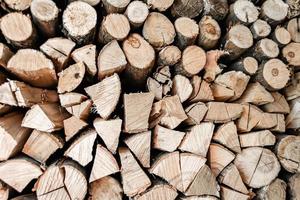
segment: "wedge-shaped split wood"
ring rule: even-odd
[[[119,167],[117,162],[112,154],[112,153],[102,146],[98,144],[97,146],[96,153],[91,173],[89,180],[90,183],[115,173],[119,172]]]
[[[290,112],[290,108],[289,105],[286,100],[284,96],[278,92],[272,92],[271,95],[273,96],[274,100],[275,101],[264,105],[262,107],[264,111],[272,113],[281,113],[286,114]]]
[[[276,126],[275,126],[270,130],[272,131],[282,133],[284,133],[286,130],[285,118],[284,114],[275,114],[277,119],[277,123]]]
[[[262,112],[260,109],[253,105],[249,104],[241,104],[243,111],[241,117],[236,121],[236,125],[239,132],[248,132],[252,130],[259,122],[260,121],[262,116]]]
[[[222,199],[226,200],[235,199],[244,200],[248,200],[250,197],[248,195],[244,194],[241,193],[231,189],[224,186],[221,186],[220,188],[220,192]]]
[[[206,115],[204,119],[204,121],[208,121],[216,123],[225,123],[236,119],[240,117],[242,113],[243,110],[241,105],[239,104],[234,103],[214,102],[210,102],[208,103],[207,104],[208,110]]]
[[[66,107],[67,107],[79,104],[88,99],[87,96],[84,95],[79,93],[71,92],[69,93],[59,94],[59,98],[61,106]]]
[[[277,126],[277,114],[273,113],[262,112],[261,110],[261,114],[259,117],[258,115],[259,119],[259,120],[258,124],[253,128],[256,129],[260,129],[258,130],[265,129],[269,129],[274,127]]]
[[[189,80],[189,79],[184,76],[180,75],[175,75],[174,79],[173,77],[172,94],[174,95],[178,95],[182,103],[188,99],[192,93],[193,89],[193,88]]]
[[[64,120],[63,122],[65,137],[66,141],[68,141],[78,133],[86,127],[89,125],[84,121],[74,116],[71,116],[71,117]]]
[[[135,156],[139,161],[143,167],[148,168],[150,167],[150,161],[151,141],[151,132],[149,131],[145,132],[136,134],[130,136],[124,140],[125,143],[133,153]]]
[[[300,127],[300,120],[299,122],[300,114],[300,99],[299,97],[295,99],[291,101],[290,100],[290,105],[291,111],[286,118],[286,128],[291,129],[299,129]]]
[[[7,64],[9,60],[14,54],[10,49],[9,47],[2,43],[0,43],[0,66],[4,67],[5,69],[7,66]]]
[[[110,176],[107,176],[90,183],[89,190],[89,197],[92,199],[103,199],[118,200],[122,200],[123,192],[123,190],[118,180]]]
[[[287,100],[292,100],[297,98],[300,97],[300,74],[298,71],[297,74],[296,72],[292,78],[291,83],[291,84],[285,88],[284,89],[284,94]]]
[[[257,196],[258,198],[267,200],[276,199],[280,200],[281,199],[286,199],[286,194],[287,184],[282,180],[278,178],[277,178],[268,185],[263,187],[259,190],[258,189]]]
[[[175,200],[178,194],[176,190],[171,186],[167,184],[163,184],[157,183],[159,184],[156,184],[143,193],[135,197],[134,200]]]
[[[89,117],[91,110],[92,112],[94,111],[92,107],[93,104],[91,100],[89,99],[84,101],[83,102],[72,106],[66,107],[66,110],[72,115],[80,119],[85,121]]]
[[[249,147],[258,146],[262,146],[262,147],[266,146],[270,146],[274,145],[276,141],[276,137],[273,135],[271,131],[267,130],[261,130],[263,131],[250,132],[242,134],[239,135],[240,143],[242,148]]]
[[[193,103],[193,102],[197,102],[201,101],[202,102],[213,101],[214,99],[213,93],[210,87],[210,84],[204,80],[201,81],[201,78],[198,76],[193,76],[192,80],[191,81],[193,88],[192,94],[190,96],[189,101]]]
[[[89,44],[74,50],[71,54],[72,59],[76,62],[82,62],[85,64],[87,73],[92,76],[95,76],[97,72],[96,59],[96,45],[90,44]]]
[[[200,102],[192,104],[186,108],[185,107],[185,111],[188,117],[189,118],[185,120],[184,123],[188,125],[193,125],[200,124],[206,114],[206,113],[208,109],[204,103]]]
[[[236,93],[232,90],[223,85],[218,84],[214,83],[211,86],[212,93],[215,101],[224,101],[224,102],[228,100],[234,96],[235,94]]]
[[[115,74],[111,76],[104,79],[100,82],[94,85],[85,88],[86,93],[90,96],[97,112],[102,118],[107,119],[115,109],[119,100],[121,92],[121,83],[118,75],[116,74]]]
[[[85,166],[90,162],[91,162],[93,158],[92,153],[93,148],[97,134],[95,130],[91,129],[89,129],[85,131],[77,138],[76,139],[66,151],[64,154],[66,156],[71,158],[76,161],[83,166]]]

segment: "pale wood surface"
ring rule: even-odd
[[[290,112],[290,108],[288,103],[286,99],[281,93],[277,92],[272,92],[271,95],[273,96],[274,100],[273,102],[263,105],[263,107],[262,107],[264,111],[274,113],[281,113],[286,114]]]
[[[161,12],[164,11],[165,11],[169,8],[171,7],[174,2],[174,0],[167,0],[163,1],[157,0],[148,0],[146,1],[148,6],[150,6],[153,10],[157,10]]]
[[[192,125],[200,124],[200,123],[204,118],[208,109],[204,103],[200,102],[192,104],[186,108],[185,107],[185,111],[188,117],[189,118],[184,121],[185,124]]]
[[[217,21],[213,18],[210,16],[206,15],[204,16],[203,16],[199,22],[198,27],[199,25],[199,30],[198,45],[203,47],[205,49],[213,49],[217,44],[221,36],[221,30],[219,25]]]
[[[224,200],[237,199],[241,200],[245,200],[249,199],[249,196],[238,192],[223,186],[222,185],[220,189],[221,199]]]
[[[182,103],[188,99],[192,93],[193,88],[189,80],[189,79],[184,76],[180,75],[175,75],[175,76],[172,81],[173,82],[172,89],[172,95],[178,95]]]
[[[250,29],[252,33],[254,39],[259,39],[267,37],[271,32],[271,30],[272,30],[270,25],[265,21],[260,19],[256,20],[251,26]]]
[[[79,48],[75,49],[71,54],[72,59],[76,62],[82,62],[85,64],[87,73],[92,76],[95,76],[97,72],[96,57],[96,45],[90,44]]]
[[[278,200],[282,200],[286,199],[286,192],[287,184],[282,180],[278,178],[271,182],[268,186],[265,186],[259,190],[257,194],[259,199],[266,200],[272,200],[270,199]]]
[[[104,7],[108,14],[109,13],[120,13],[124,11],[129,3],[130,3],[130,0],[117,0],[119,1],[111,0],[104,0],[102,1],[104,6]]]
[[[110,176],[108,176],[97,180],[91,183],[89,187],[89,198],[91,198],[91,200],[99,200],[107,198],[107,199],[114,200],[122,200],[122,195],[123,191],[121,186],[119,182],[114,178]]]
[[[239,104],[234,103],[214,102],[210,102],[208,103],[207,104],[208,110],[206,115],[204,119],[204,121],[208,121],[216,123],[225,123],[236,119],[240,117],[242,113],[243,110],[241,105]]]
[[[158,59],[158,63],[162,65],[174,65],[179,62],[179,61],[181,58],[181,53],[180,49],[176,46],[172,45],[164,47],[160,52],[159,50]]]
[[[178,194],[176,190],[171,186],[167,184],[156,184],[150,188],[146,191],[140,195],[137,195],[135,199],[134,197],[134,200],[175,200]]]
[[[291,200],[295,200],[299,199],[300,195],[299,189],[300,187],[300,183],[299,185],[300,181],[299,182],[300,178],[299,174],[296,174],[291,177],[290,177],[288,182],[288,186],[290,189],[290,193],[291,197],[290,195]]]
[[[65,140],[68,141],[72,138],[83,129],[89,125],[84,121],[80,119],[75,116],[71,116],[71,117],[64,120],[63,122],[64,128]]]
[[[7,64],[9,60],[14,54],[7,45],[6,45],[2,43],[0,43],[0,65],[5,68],[7,67]]]
[[[184,49],[184,48],[193,44],[194,44],[199,33],[199,29],[197,24],[196,21],[193,20],[187,17],[180,17],[175,20],[174,25],[176,33],[177,40],[177,44],[179,48]]]
[[[135,27],[139,27],[142,26],[147,17],[149,13],[148,7],[147,4],[140,1],[134,1],[130,3],[129,4],[126,9],[125,14],[127,17],[131,25]]]
[[[240,143],[242,148],[256,146],[263,146],[261,147],[268,146],[272,146],[275,144],[276,140],[275,135],[273,135],[271,131],[267,130],[261,130],[263,131],[250,132],[242,134],[239,135],[239,137]]]

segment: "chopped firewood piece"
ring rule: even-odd
[[[239,153],[241,152],[241,148],[238,135],[237,132],[237,128],[235,124],[231,121],[220,126],[214,134],[213,136],[213,140],[223,145],[229,149],[237,153]]]
[[[84,121],[74,116],[70,116],[72,117],[66,119],[63,121],[65,137],[65,140],[68,141],[79,132],[83,129],[89,125]]]
[[[53,62],[58,72],[62,71],[66,66],[69,60],[71,51],[72,51],[76,44],[72,41],[68,39],[59,37],[55,37],[57,38],[52,38],[48,39],[45,43],[40,46],[41,51],[50,58]]]
[[[252,130],[259,122],[261,119],[261,118],[263,115],[261,110],[255,106],[250,104],[242,104],[243,111],[241,117],[236,121],[236,125],[239,132],[248,132]]]
[[[193,19],[186,17],[180,17],[175,20],[174,25],[176,32],[177,40],[177,44],[180,49],[182,49],[186,48],[186,47],[194,44],[199,33],[199,29],[197,23]]]
[[[95,111],[90,109],[92,108],[92,102],[89,98],[88,100],[86,100],[81,103],[68,107],[66,107],[66,110],[72,115],[82,120],[87,120],[88,116],[89,118],[90,111],[94,112],[92,111]]]
[[[300,65],[300,57],[298,53],[300,49],[300,43],[290,42],[292,43],[290,43],[284,47],[283,47],[282,51],[282,55],[285,60],[291,65],[293,66],[297,66],[298,69]]]
[[[93,166],[91,172],[91,174],[89,180],[90,183],[96,180],[98,180],[105,177],[115,173],[119,172],[119,167],[117,162],[112,153],[102,146],[98,144],[97,146],[96,153],[94,160]]]
[[[287,185],[283,180],[276,178],[272,183],[268,185],[263,187],[257,191],[257,196],[259,199],[266,200],[277,199],[275,200],[286,199],[286,193]]]
[[[255,127],[253,128],[256,129],[269,129],[275,127],[277,124],[277,115],[273,113],[268,113],[264,112],[266,113],[261,113],[261,116],[258,116],[259,120]]]
[[[206,81],[210,82],[214,81],[216,76],[222,72],[222,70],[219,65],[218,62],[219,59],[224,55],[229,54],[225,51],[221,50],[211,50],[207,52],[206,53],[206,62],[204,67],[205,71],[204,78]]]
[[[189,80],[189,79],[184,76],[180,75],[175,75],[175,77],[173,79],[172,94],[174,95],[178,95],[180,99],[181,103],[182,103],[187,100],[190,96],[192,92],[193,88]]]
[[[290,34],[292,41],[298,43],[300,42],[300,38],[299,23],[299,16],[298,18],[294,18],[290,20],[287,24],[287,29]]]
[[[242,110],[242,105],[234,103],[214,102],[210,102],[208,103],[207,104],[208,110],[206,115],[204,119],[204,121],[210,121],[216,123],[225,123],[236,119],[240,117],[242,113],[243,109]]]
[[[272,40],[267,38],[260,39],[262,40],[257,41],[253,48],[249,51],[249,55],[250,54],[253,56],[260,62],[271,59],[276,58],[279,54],[280,51],[277,43]]]
[[[248,147],[259,146],[263,146],[261,147],[267,146],[271,146],[275,144],[276,140],[275,136],[273,135],[271,131],[267,130],[262,130],[264,131],[259,131],[246,133],[242,134],[239,135],[240,143],[242,148]]]
[[[142,26],[147,17],[149,13],[148,7],[146,3],[139,1],[134,1],[128,4],[125,14],[127,17],[131,25],[136,28]]]
[[[285,19],[287,15],[288,11],[288,5],[281,0],[267,0],[262,4],[261,9],[260,17],[265,20],[271,25],[276,25]]]
[[[31,6],[32,2],[32,0],[25,0],[21,1],[17,0],[4,0],[1,2],[1,6],[5,11],[12,12],[20,12],[25,11]]]
[[[284,96],[282,95],[278,92],[272,92],[271,95],[273,96],[274,100],[275,101],[264,105],[262,107],[264,111],[272,113],[281,113],[286,114],[290,112],[289,104],[287,102]]]
[[[135,156],[139,161],[143,167],[148,168],[150,167],[150,160],[151,140],[151,132],[149,131],[145,132],[132,135],[128,137],[124,140],[125,143],[133,153]]]
[[[256,72],[258,68],[258,61],[254,58],[249,56],[240,59],[231,65],[230,68],[236,70],[236,71],[240,71],[246,74],[247,75],[254,75]]]
[[[25,187],[34,179],[36,179],[43,173],[41,169],[32,159],[23,157],[19,157],[21,158],[16,158],[5,161],[0,163],[0,179],[7,184],[17,191],[22,192]]]
[[[291,42],[291,36],[287,29],[285,27],[277,26],[272,35],[272,40],[276,42],[277,43],[279,47],[283,47],[287,45]]]
[[[240,193],[236,191],[223,186],[221,186],[220,189],[221,199],[224,200],[236,199],[243,200],[248,200],[250,197],[247,195]],[[239,0],[242,1],[244,0]]]
[[[130,2],[130,0],[117,0],[119,1],[111,0],[102,0],[102,2],[106,11],[108,12],[106,13],[123,13],[125,10],[127,6]]]
[[[196,78],[196,76],[194,76],[192,80],[193,90],[193,91],[189,99],[189,100],[191,103],[196,102],[202,101],[201,102],[213,101],[214,99],[213,93],[209,83],[204,80],[203,79],[202,82],[200,78]]]
[[[263,148],[259,147],[251,147],[243,149],[241,153],[236,156],[234,163],[238,169],[241,174],[244,183],[253,188],[259,188],[266,185],[270,184],[277,176],[280,170],[280,165],[274,153],[273,153],[268,149]]]
[[[87,73],[92,76],[95,76],[97,72],[96,59],[96,45],[90,44],[85,46],[84,46],[74,50],[71,55],[72,59],[76,62],[82,62],[85,64]]]
[[[171,186],[167,184],[155,184],[155,185],[148,189],[143,193],[135,197],[134,200],[175,200],[178,194],[176,190]]]
[[[215,101],[226,101],[233,97],[235,94],[235,92],[231,89],[227,88],[226,86],[214,83],[211,86],[212,94],[213,92],[213,97]]]
[[[292,83],[288,87],[284,88],[284,93],[287,100],[292,100],[298,98],[296,97],[300,97],[300,72],[296,73],[295,73],[294,77],[292,79]]]
[[[22,120],[24,116],[22,113],[14,112],[13,112],[0,117],[0,161],[3,161],[15,155],[22,150],[23,146],[30,135],[31,131],[32,130],[22,127],[21,126]]]
[[[191,127],[191,130],[189,130],[181,143],[179,147],[179,149],[183,151],[187,151],[201,156],[206,157],[206,156],[209,146],[213,134],[214,128],[214,124],[210,122],[204,122],[197,125]]]
[[[244,184],[240,174],[236,166],[232,163],[231,163],[222,171],[218,177],[218,181],[222,184],[223,184],[239,192],[246,194],[248,193],[248,189],[247,188]]]
[[[120,156],[121,164],[122,168],[121,169],[121,174],[123,186],[124,193],[128,196],[131,197],[143,192],[144,191],[151,185],[151,181],[135,159],[133,155],[131,154],[130,150],[124,147],[120,147],[118,151]]]
[[[115,109],[120,97],[121,91],[121,83],[118,75],[116,74],[115,74],[111,76],[104,79],[100,82],[94,85],[85,88],[86,93],[90,96],[97,112],[102,118],[107,119]]]
[[[48,158],[57,150],[63,147],[64,143],[62,139],[55,135],[51,133],[43,132],[37,130],[33,130],[23,148],[22,152],[36,160],[42,163],[45,163]]]
[[[85,65],[81,62],[72,65],[62,71],[57,75],[59,75],[58,86],[57,91],[58,89],[58,93],[61,93],[70,92],[74,90],[79,86],[83,79],[85,74]]]
[[[27,194],[18,196],[10,199],[11,200],[37,200],[37,198],[35,194],[36,193],[31,193],[33,194]]]
[[[0,198],[4,200],[8,199],[9,195],[9,187],[4,183],[0,181]]]
[[[206,114],[208,109],[204,103],[200,102],[192,104],[186,108],[185,107],[185,111],[188,117],[184,122],[185,124],[189,125],[193,125],[200,124],[200,123],[204,118],[204,117]]]
[[[180,61],[181,57],[181,53],[180,49],[176,46],[170,45],[165,47],[159,52],[158,57],[158,63],[161,65],[167,65],[165,66],[174,65],[176,64]]]
[[[91,162],[93,158],[92,153],[93,148],[97,134],[95,130],[91,129],[87,129],[89,130],[84,131],[71,145],[65,152],[64,155],[71,158],[76,161],[83,166],[85,166],[90,162]]]
[[[234,160],[235,156],[235,154],[230,151],[219,144],[211,143],[213,144],[210,144],[208,155],[208,161],[213,174],[214,174],[216,178],[222,170],[230,163]]]
[[[295,174],[288,179],[288,186],[290,193],[291,200],[295,200],[299,199],[300,195],[299,189],[300,185],[300,174],[298,173]]]
[[[0,66],[4,67],[5,69],[7,66],[7,64],[9,60],[14,54],[10,49],[9,47],[2,43],[0,43]]]
[[[79,104],[88,99],[87,98],[85,95],[79,93],[71,92],[70,93],[60,94],[59,95],[60,104],[64,107],[68,107]]]
[[[300,163],[299,151],[297,150],[300,143],[300,136],[297,136],[289,135],[280,139],[276,147],[276,153],[279,160],[284,169],[291,173],[299,173],[300,171],[299,165]]]
[[[27,112],[22,122],[22,126],[25,127],[35,129],[40,131],[49,132],[60,130],[63,128],[63,120],[65,120],[68,116],[67,112],[61,107],[57,104],[37,104],[33,106],[32,106],[30,110],[28,111]]]
[[[154,94],[156,100],[161,100],[163,96],[163,85],[156,80],[151,77],[148,77],[147,82],[147,91],[148,91]]]
[[[198,45],[202,47],[207,50],[208,49],[213,49],[217,44],[221,36],[221,29],[217,21],[212,17],[208,15],[206,15],[201,18],[201,19],[198,26],[199,26],[199,30]]]
[[[108,176],[102,178],[92,182],[89,187],[89,198],[97,200],[103,199],[118,200],[122,200],[123,192],[123,190],[119,182],[119,181],[112,177]]]
[[[105,78],[106,76],[110,76],[116,73],[122,72],[125,68],[127,64],[126,58],[123,51],[116,40],[112,40],[112,41],[105,45],[101,50],[99,54],[97,59],[98,73],[98,77],[101,79]]]
[[[259,39],[267,37],[271,32],[271,30],[272,30],[270,25],[265,21],[260,19],[256,20],[250,27],[250,29],[252,33],[254,39]]]
[[[93,123],[94,128],[95,126],[96,131],[103,141],[109,151],[110,151],[114,154],[115,154],[119,143],[119,138],[121,130],[122,123],[122,119],[118,119],[104,120],[100,118],[96,118]]]
[[[270,130],[272,131],[282,133],[284,133],[286,130],[285,118],[284,114],[276,114],[277,122],[276,126],[275,126]]]
[[[154,149],[158,149],[164,151],[171,152],[175,151],[180,144],[182,140],[185,135],[185,133],[180,131],[177,131],[170,129],[165,128],[159,125],[156,125],[156,126],[153,133],[153,142],[152,140],[153,145],[152,145]]]
[[[269,92],[258,82],[254,82],[256,83],[249,83],[246,89],[243,94],[236,102],[243,103],[251,103],[257,105],[263,105],[269,103],[274,102],[274,99],[270,92]]]
[[[171,8],[171,12],[174,17],[179,17],[186,16],[184,17],[194,18],[198,16],[202,11],[204,7],[204,3],[203,0],[175,0]]]
[[[203,1],[205,2],[204,5],[203,15],[207,15],[211,16],[218,21],[220,21],[224,19],[226,17],[229,10],[228,0],[207,0],[207,1]],[[207,198],[211,200],[213,198]]]
[[[165,153],[157,157],[155,161],[149,170],[150,174],[154,174],[162,178],[168,182],[168,183],[176,188],[180,191],[183,191],[183,187],[182,180],[180,165],[180,153],[177,151],[175,151],[171,153]]]

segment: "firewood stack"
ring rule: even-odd
[[[0,27],[0,200],[12,199],[17,200],[33,199],[44,200],[120,200],[124,199],[143,200],[245,200],[249,199],[270,200],[300,200],[300,2],[296,0],[148,0],[141,1],[118,0],[1,0]]]

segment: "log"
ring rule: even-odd
[[[204,0],[204,6],[203,15],[207,15],[212,16],[215,20],[220,21],[224,19],[226,17],[229,10],[228,1],[226,0]]]
[[[290,108],[288,103],[284,96],[278,92],[271,92],[272,97],[273,95],[274,100],[273,102],[263,105],[263,110],[270,113],[281,113],[286,114],[290,112]]]
[[[172,82],[173,82],[172,89],[172,95],[178,95],[178,96],[180,99],[181,103],[182,103],[188,99],[192,93],[193,88],[189,80],[189,79],[184,76],[180,75],[175,75]]]
[[[267,130],[261,130],[263,131],[247,132],[249,133],[240,134],[239,137],[240,143],[242,148],[248,147],[261,146],[261,147],[268,146],[272,146],[275,144],[276,140],[275,136],[273,135],[271,131]]]
[[[66,107],[72,106],[78,104],[79,104],[88,99],[87,96],[84,95],[79,93],[71,92],[70,93],[60,94],[59,93],[59,98],[61,106]]]
[[[32,49],[22,49],[17,51],[17,53],[13,56],[12,56],[7,65],[6,69],[15,75],[22,80],[29,83],[34,86],[39,87],[49,87],[57,85],[57,78],[54,65],[53,65],[52,61],[47,58],[42,52]]]
[[[129,33],[130,29],[130,24],[128,20],[125,15],[121,14],[113,13],[108,15],[102,20],[101,25],[99,30],[98,39],[99,42],[105,44],[113,40],[122,41],[126,38]]]
[[[272,40],[276,42],[277,43],[279,47],[284,47],[284,46],[289,44],[291,41],[291,36],[287,29],[283,27],[277,26],[275,30],[273,31],[272,36]]]
[[[206,113],[208,109],[204,103],[200,102],[192,104],[186,108],[185,109],[186,115],[189,117],[183,122],[188,125],[193,125],[200,124],[206,114]]]
[[[147,91],[153,93],[155,97],[156,100],[161,100],[163,96],[163,86],[157,81],[151,77],[148,77],[147,82]]]
[[[276,178],[272,183],[260,189],[257,193],[258,198],[264,200],[272,200],[270,199],[278,200],[282,200],[286,199],[286,192],[287,184],[282,180],[278,178]]]
[[[280,114],[276,113],[277,122],[276,126],[275,126],[270,130],[272,131],[280,133],[284,133],[286,131],[286,127],[285,118],[284,114]]]
[[[288,182],[288,186],[290,193],[289,198],[290,196],[291,200],[296,200],[298,199],[300,195],[299,190],[299,182],[300,178],[299,174],[295,174],[289,178]]]
[[[0,26],[1,31],[7,42],[8,43],[17,48],[29,48],[35,45],[36,41],[36,30],[31,21],[30,18],[25,15],[21,13],[16,12],[12,12],[3,16],[1,19]]]
[[[147,4],[151,9],[160,11],[161,12],[165,11],[169,8],[171,7],[174,2],[174,0],[167,0],[163,1],[157,0],[147,0],[147,2],[146,0]]]
[[[288,5],[281,0],[267,0],[262,4],[261,9],[260,17],[269,23],[270,25],[274,26],[278,24],[284,20],[287,16],[288,10]]]
[[[114,178],[110,176],[108,176],[97,180],[91,183],[89,187],[89,198],[97,200],[103,199],[107,198],[113,200],[122,200],[122,195],[123,191],[121,186],[119,182]]]
[[[5,69],[7,66],[7,64],[9,60],[14,54],[10,49],[10,48],[3,43],[0,43],[0,66],[4,67]]]
[[[16,0],[3,0],[1,3],[1,7],[5,10],[9,12],[14,12],[14,11],[18,12],[22,12],[25,11],[31,6],[32,0],[26,0],[22,1]]]
[[[225,123],[236,119],[240,117],[242,113],[243,110],[241,105],[239,104],[232,103],[216,102],[210,102],[208,103],[207,104],[208,110],[206,116],[205,115],[204,121],[208,121],[216,123]]]
[[[300,41],[300,35],[299,26],[300,26],[299,22],[299,18],[294,18],[290,20],[289,21],[287,25],[287,29],[290,34],[291,38],[292,41],[295,42],[299,43]]]
[[[91,5],[92,6],[97,6],[100,2],[102,0],[82,0],[82,1],[87,3]],[[70,3],[74,1],[77,1],[75,0],[68,0],[69,4]]]
[[[209,83],[204,80],[201,81],[201,78],[198,76],[193,76],[191,81],[192,87],[193,85],[193,90],[191,96],[190,94],[189,102],[197,102],[201,101],[205,102],[214,100],[213,93]]]
[[[284,89],[284,94],[287,100],[293,100],[299,97],[300,95],[300,73],[298,72],[294,74],[291,79],[291,84]]]
[[[256,43],[252,49],[251,54],[252,55],[259,61],[262,62],[262,61],[277,57],[279,54],[279,49],[277,43],[276,43],[272,40],[267,38],[263,38]]]
[[[95,108],[96,107],[92,107],[93,102],[89,99],[84,101],[83,102],[72,106],[66,107],[66,110],[72,115],[78,118],[79,119],[86,121],[90,114],[90,112],[98,113],[97,112]]]
[[[171,12],[174,17],[183,17],[194,18],[198,16],[202,11],[204,7],[204,3],[203,0],[191,0],[193,1],[185,0],[175,0],[171,8]]]
[[[300,15],[300,8],[297,0],[288,0],[284,2],[289,5],[287,6],[289,6],[288,11],[287,18],[290,19],[292,18]]]
[[[78,133],[86,127],[89,125],[84,121],[74,116],[73,116],[69,118],[68,118],[63,121],[64,128],[65,140],[68,141],[72,138]]]
[[[172,45],[164,47],[160,52],[159,50],[158,58],[158,62],[160,65],[164,65],[168,66],[171,65],[171,66],[176,64],[180,61],[181,57],[181,53],[180,49],[176,46],[175,46]]]
[[[254,129],[256,129],[260,130],[274,128],[277,124],[277,115],[273,113],[261,113],[260,117],[259,115],[259,120],[257,124],[255,125]]]
[[[78,44],[86,44],[94,39],[95,35],[95,29],[97,21],[97,14],[95,9],[87,3],[80,1],[76,1],[71,3],[70,3],[64,11],[62,17],[63,28],[62,31],[66,37],[70,38],[71,39]]]
[[[197,41],[199,46],[200,46],[207,50],[215,48],[221,36],[221,29],[218,23],[215,19],[210,16],[203,16],[199,22],[199,36]]]
[[[261,110],[255,106],[250,104],[242,104],[243,110],[241,117],[236,121],[236,125],[239,132],[248,132],[252,130],[259,122],[261,119],[261,118],[263,115]]]
[[[147,4],[144,3],[140,1],[134,1],[130,3],[129,4],[126,9],[125,14],[127,17],[131,25],[136,28],[139,27],[141,27],[148,16],[149,12]]]
[[[238,1],[236,1],[230,5],[229,14],[227,17],[227,25],[230,26],[237,24],[243,24],[247,25],[251,24],[257,20],[258,18],[259,12],[258,10],[252,2],[250,1],[236,0]]]
[[[58,25],[58,18],[59,10],[55,3],[56,2],[54,2],[50,0],[33,0],[31,4],[30,5],[30,10],[33,20],[37,27],[46,37],[51,38],[49,37],[54,37],[56,33]]]
[[[136,196],[135,200],[163,200],[165,199],[170,200],[174,200],[178,194],[174,188],[167,184],[162,184],[158,183],[160,184],[156,184],[143,193],[139,195]]]
[[[234,92],[234,91],[230,89],[223,85],[218,85],[220,84],[213,83],[211,86],[211,87],[213,98],[216,101],[226,101],[233,97],[235,93]]]
[[[180,17],[175,20],[174,25],[176,33],[177,38],[177,44],[180,49],[185,49],[186,47],[194,44],[199,33],[199,29],[198,26],[195,21],[187,17]]]
[[[290,64],[288,65],[296,66],[294,67],[299,68],[300,64],[300,57],[298,53],[297,52],[299,51],[300,47],[299,43],[291,42],[282,49],[282,55],[285,60]]]
[[[96,45],[90,44],[89,44],[74,50],[71,54],[72,59],[76,62],[83,62],[86,67],[86,70],[89,75],[93,77],[94,76],[95,76],[97,72],[96,57]]]
[[[223,186],[220,187],[221,191],[220,189],[221,199],[223,200],[232,199],[236,199],[245,200],[249,199],[249,196],[238,192]]]
[[[111,0],[103,0],[102,2],[107,13],[123,13],[125,10],[127,6],[130,2],[130,0],[121,0],[117,1]]]
[[[260,39],[265,38],[270,34],[272,29],[271,28],[271,27],[266,21],[260,19],[256,20],[251,26],[250,29],[252,33],[254,39]]]
[[[242,58],[235,62],[230,66],[230,68],[236,71],[240,71],[246,74],[247,75],[254,75],[256,72],[258,68],[258,61],[253,57],[248,56],[243,58]]]
[[[86,93],[89,95],[95,107],[95,111],[104,119],[108,119],[109,117],[115,109],[120,97],[121,91],[121,85],[119,77],[117,74],[113,74],[113,75],[104,79],[98,83],[94,85],[85,88]]]
[[[289,114],[286,118],[286,128],[289,129],[298,129],[300,128],[299,115],[300,102],[300,98],[295,98],[297,99],[292,100],[290,104],[291,112]]]
[[[204,67],[205,71],[204,77],[203,77],[206,81],[211,82],[214,80],[215,80],[216,75],[220,74],[222,71],[218,63],[218,61],[223,55],[227,54],[227,52],[220,50],[211,50],[206,53],[206,62]]]

